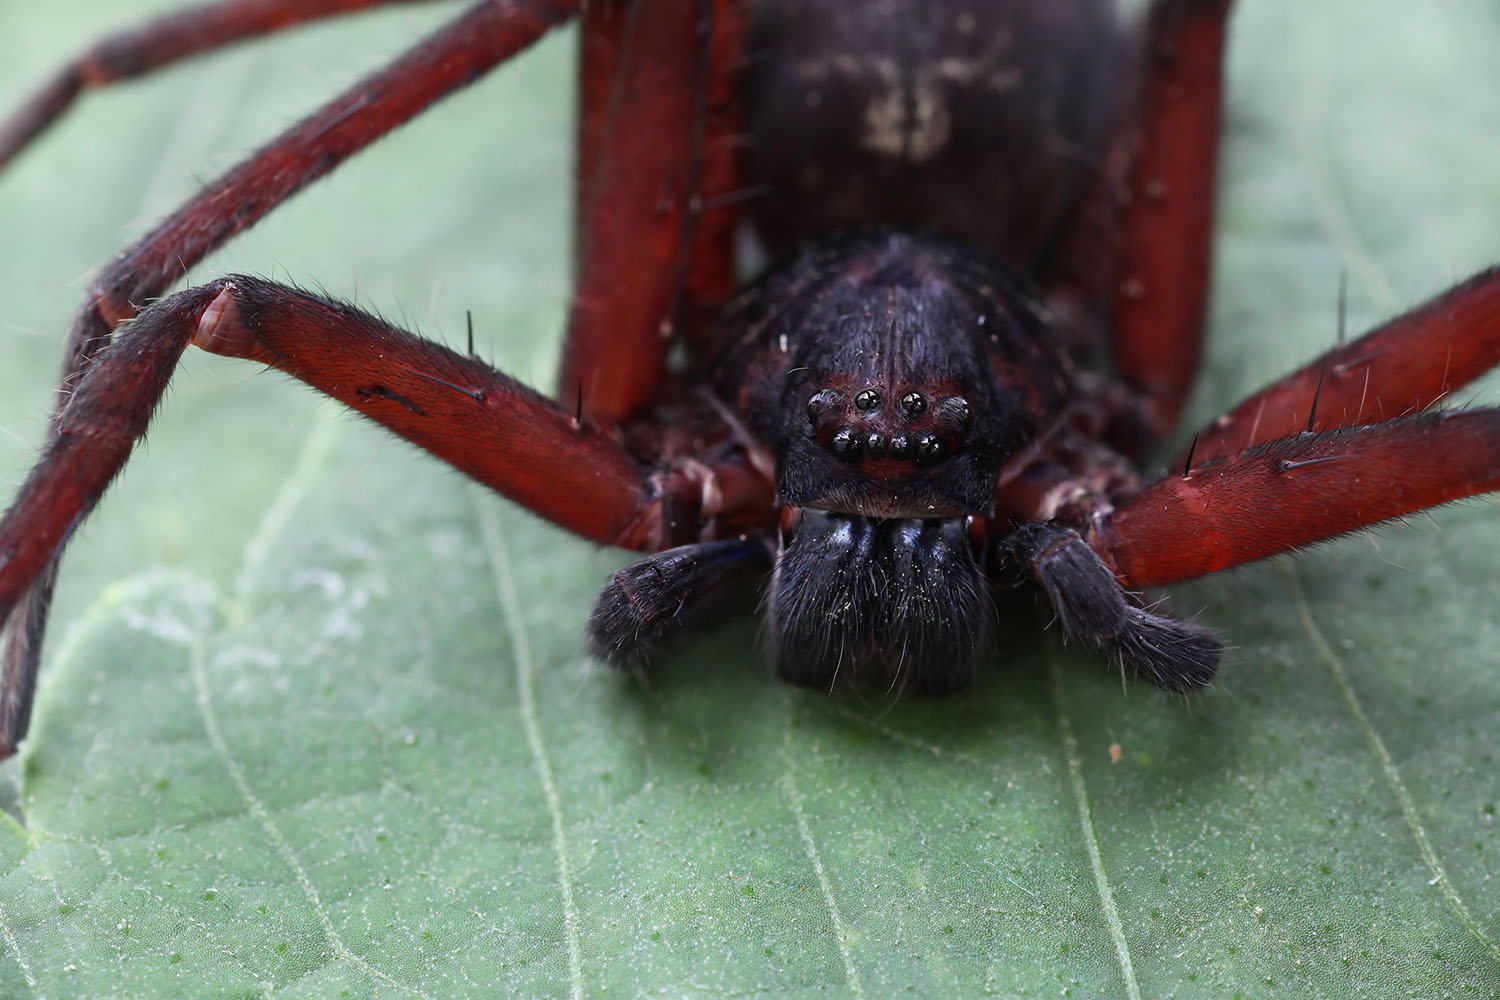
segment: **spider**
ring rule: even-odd
[[[1142,474],[1143,459],[1174,427],[1198,366],[1207,286],[1227,0],[1154,0],[1138,32],[1123,28],[1108,0],[991,4],[624,0],[481,2],[220,177],[104,269],[91,288],[70,336],[61,407],[40,460],[0,524],[0,620],[7,622],[0,755],[25,737],[49,595],[63,544],[129,456],[187,346],[258,361],[302,379],[550,520],[590,540],[648,553],[607,582],[588,624],[592,648],[614,665],[636,664],[738,579],[770,576],[765,606],[778,677],[811,688],[872,676],[907,691],[948,692],[969,686],[987,643],[991,587],[1033,586],[1046,595],[1070,639],[1097,646],[1124,669],[1172,692],[1202,688],[1215,676],[1222,643],[1209,629],[1142,605],[1136,592],[1228,568],[1496,487],[1497,410],[1428,408],[1500,360],[1500,273],[1487,271],[1286,376],[1208,424],[1164,477]],[[261,278],[233,275],[166,296],[187,267],[347,157],[575,16],[582,21],[575,284],[557,400],[548,399],[472,357],[415,337],[341,302]],[[377,0],[224,0],[104,41],[61,72],[0,128],[0,166],[52,122],[81,90],[284,25],[376,5]],[[751,243],[777,263],[736,291],[737,246]]]

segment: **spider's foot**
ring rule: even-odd
[[[1169,691],[1183,693],[1209,686],[1217,672],[1224,644],[1213,631],[1202,626],[1127,605],[1125,626],[1104,644],[1119,661],[1135,675]]]
[[[762,569],[769,565],[769,554],[763,544],[746,538],[680,546],[660,552],[621,569],[610,578],[598,597],[587,628],[590,651],[598,659],[622,670],[640,666],[659,642],[688,623],[725,580],[745,570]]]
[[[1051,523],[1039,522],[1022,527],[1002,543],[1007,558],[1045,590],[1069,640],[1082,640],[1107,651],[1135,675],[1169,691],[1186,692],[1209,686],[1218,668],[1223,645],[1210,629],[1134,606],[1099,555],[1074,531]]]

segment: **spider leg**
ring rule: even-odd
[[[63,372],[64,386],[73,382],[94,352],[108,343],[113,326],[133,315],[219,245],[250,226],[291,195],[336,167],[350,156],[534,42],[575,10],[579,0],[557,0],[545,6],[513,2],[484,2],[467,11],[388,65],[355,85],[276,138],[211,183],[139,241],[119,254],[95,279],[71,331]]]
[[[530,3],[487,1],[477,4],[391,63],[346,91],[214,181],[141,240],[117,256],[95,279],[70,332],[61,375],[63,387],[74,388],[94,356],[110,343],[112,330],[223,242],[251,225],[276,205],[359,150],[521,50],[576,11],[580,0],[536,0]],[[0,609],[12,622],[0,672],[0,758],[9,753],[24,731],[59,551],[68,531],[53,531],[46,564],[39,566],[16,552],[35,549],[23,532],[0,537],[0,574],[11,582],[0,586]],[[63,414],[60,409],[51,422],[45,454],[70,443],[60,441]],[[158,396],[145,377],[128,384],[145,387],[148,412]],[[24,596],[5,592],[19,581],[28,589]],[[97,493],[69,517],[79,517]],[[67,474],[64,466],[56,466],[52,474]]]
[[[1337,536],[1436,505],[1500,489],[1500,409],[1471,409],[1424,413],[1383,422],[1281,438],[1235,457],[1192,468],[1186,475],[1171,475],[1150,485],[1095,525],[1089,540],[1127,588],[1150,587],[1193,578]]]
[[[660,642],[689,622],[729,579],[771,568],[774,554],[763,539],[743,537],[679,546],[651,555],[616,572],[599,595],[589,621],[589,643],[596,658],[623,669],[642,662]]]
[[[1349,343],[1343,344],[1253,395],[1201,431],[1194,454],[1194,462],[1234,455],[1261,442],[1289,436],[1308,428],[1309,418],[1315,417],[1314,430],[1371,423],[1420,412],[1500,363],[1500,267],[1481,273]]]
[[[228,45],[304,23],[396,2],[412,3],[418,0],[224,0],[167,14],[98,40],[34,92],[12,116],[0,123],[0,170],[25,147],[60,118],[84,90],[147,74],[165,66]]]
[[[1023,526],[1000,543],[1003,564],[1013,573],[1034,582],[1044,590],[1069,640],[1080,640],[1101,648],[1134,674],[1166,690],[1184,692],[1208,686],[1217,670],[1223,645],[1209,629],[1136,606],[1128,598],[1116,576],[1087,542],[1073,529],[1049,522],[1034,522]]]
[[[1113,294],[1113,357],[1120,379],[1144,395],[1146,423],[1155,437],[1173,428],[1196,375],[1201,355],[1211,258],[1217,156],[1220,128],[1224,38],[1231,0],[1155,0],[1149,15],[1137,113],[1120,141],[1127,144],[1128,175],[1125,180],[1118,242],[1119,268]]]
[[[209,185],[103,269],[95,279],[71,331],[62,374],[65,386],[75,380],[94,352],[108,343],[113,327],[136,312],[211,251],[256,222],[272,208],[361,149],[523,49],[576,10],[580,0],[552,0],[548,3],[487,2],[476,5],[385,67],[361,81],[270,142]]]
[[[642,410],[658,388],[670,344],[687,300],[716,307],[731,291],[735,172],[733,72],[737,60],[742,9],[730,0],[613,0],[585,6],[582,31],[575,287],[560,378],[559,399],[579,396],[585,416],[612,425]]]
[[[695,462],[667,463],[654,471],[641,467],[615,440],[548,399],[471,357],[407,333],[351,307],[257,277],[231,276],[170,296],[131,321],[109,348],[99,353],[58,418],[54,435],[0,525],[0,626],[13,608],[20,614],[7,655],[0,698],[0,759],[9,754],[26,732],[40,635],[32,621],[46,607],[25,597],[37,579],[49,576],[72,529],[88,514],[144,432],[182,352],[190,343],[215,353],[256,360],[293,375],[364,414],[478,480],[573,532],[601,543],[652,550],[697,537],[706,520],[726,510],[768,509],[768,497],[747,498],[735,492],[749,477]]]

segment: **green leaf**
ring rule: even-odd
[[[569,538],[277,375],[193,353],[182,368],[148,442],[76,540],[66,560],[33,731],[20,759],[3,767],[12,818],[0,817],[0,996],[894,996],[1493,996],[1500,978],[1500,833],[1497,517],[1492,504],[1466,504],[1304,554],[1174,588],[1174,606],[1222,629],[1235,645],[1218,686],[1186,703],[1119,681],[1093,656],[1065,651],[1028,606],[1004,618],[1004,645],[970,697],[917,701],[790,691],[772,682],[748,618],[690,639],[640,685],[589,664],[579,634],[596,588],[623,557]],[[1500,256],[1500,19],[1486,0],[1415,4],[1386,0],[1243,0],[1235,21],[1213,336],[1195,421],[1314,355],[1332,339],[1339,270],[1349,269],[1351,330],[1400,311]],[[318,285],[453,343],[473,310],[480,354],[536,385],[549,386],[567,289],[571,39],[562,35],[436,110],[311,189],[193,272],[194,281],[239,269]],[[453,13],[449,5],[356,16],[192,63],[88,99],[1,178],[0,486],[18,484],[41,436],[64,329],[95,267],[239,155]],[[0,10],[0,105],[7,105],[96,33],[174,4],[74,0],[64,14],[19,3]]]

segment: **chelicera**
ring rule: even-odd
[[[1031,585],[1046,595],[1067,633],[1163,688],[1187,692],[1211,682],[1222,648],[1212,631],[1142,604],[1137,591],[1206,574],[1500,486],[1500,411],[1429,408],[1500,361],[1500,273],[1485,272],[1266,387],[1203,429],[1169,474],[1153,480],[1139,472],[1146,454],[1174,428],[1198,365],[1208,273],[1227,0],[1155,0],[1140,26],[1122,26],[1109,0],[994,4],[978,0],[612,0],[486,0],[250,156],[111,262],[93,284],[70,336],[61,407],[43,455],[0,524],[0,620],[7,622],[0,755],[25,737],[50,591],[63,544],[124,463],[188,345],[286,370],[553,522],[591,540],[647,553],[607,582],[588,625],[593,649],[614,665],[634,664],[737,579],[768,579],[765,603],[778,676],[814,688],[869,676],[909,691],[948,692],[969,685],[986,646],[992,588]],[[582,20],[575,285],[557,402],[486,366],[336,301],[264,279],[234,275],[166,296],[187,267],[353,153],[574,17]],[[66,67],[0,128],[0,165],[27,145],[83,90],[247,37],[380,1],[223,0],[106,40]],[[774,262],[736,291],[748,243]]]

